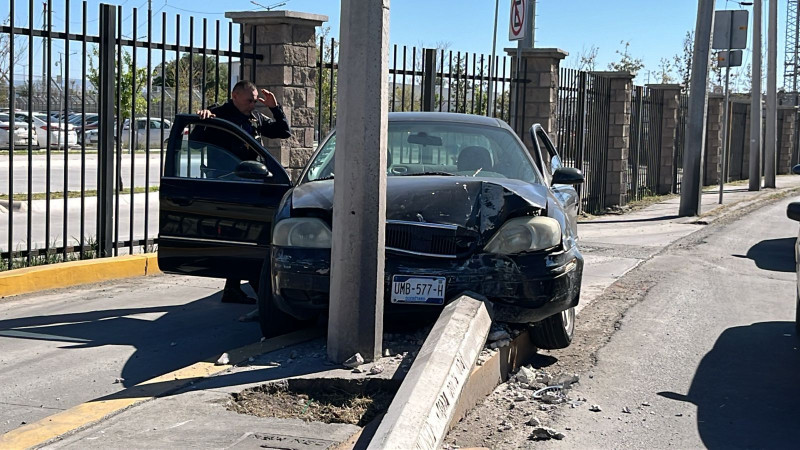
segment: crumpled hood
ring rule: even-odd
[[[547,187],[510,179],[477,179],[470,177],[440,176],[387,176],[387,199],[386,216],[387,220],[436,223],[458,225],[479,233],[485,242],[509,217],[519,216],[537,209],[545,209],[547,204]],[[333,204],[333,179],[301,184],[292,191],[292,209],[321,209],[331,213]]]

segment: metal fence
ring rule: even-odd
[[[581,211],[595,214],[605,209],[605,175],[607,168],[608,140],[608,132],[610,116],[610,79],[600,76],[563,67],[560,71],[557,117],[558,128],[556,132],[558,149],[566,166],[579,168],[584,172],[585,181],[580,187]]]
[[[683,163],[685,142],[689,100],[687,94],[681,94],[679,97],[677,120],[678,120],[676,129],[674,147],[673,174],[672,193],[680,193],[683,174]]]
[[[70,0],[65,0],[61,23],[54,23],[52,0],[43,5],[30,0],[26,11],[15,11],[15,1],[9,0],[9,23],[0,27],[0,36],[9,43],[9,64],[7,89],[2,93],[7,99],[12,131],[18,122],[28,129],[27,145],[19,146],[10,138],[8,151],[0,155],[7,163],[0,173],[0,197],[7,208],[6,220],[0,223],[0,253],[2,270],[49,262],[114,255],[152,249],[157,233],[157,196],[150,201],[163,169],[164,143],[169,132],[164,124],[177,112],[192,112],[213,102],[225,101],[233,83],[243,75],[232,70],[245,58],[263,59],[260,55],[240,51],[241,29],[235,42],[233,23],[216,21],[211,31],[206,19],[197,27],[193,17],[188,17],[188,46],[186,42],[186,21],[179,14],[170,19],[164,12],[157,21],[148,11],[143,21],[139,9],[101,4],[98,19],[89,21],[87,1],[81,3],[79,22],[72,22]],[[100,142],[94,149],[87,141],[86,113],[99,111]],[[72,61],[80,67],[80,84],[76,89],[53,74],[66,72],[69,81]],[[45,121],[46,132],[35,125],[37,113]],[[65,119],[72,114],[81,114],[74,125],[68,125]],[[78,144],[72,136],[77,129],[83,134]],[[47,81],[37,90],[34,78]],[[27,67],[25,74],[15,75],[16,68]],[[43,16],[44,22],[37,28],[34,20]],[[14,22],[22,15],[28,20],[20,24]],[[89,30],[88,23],[96,23],[96,30]],[[227,49],[220,41],[226,35]],[[175,24],[169,34],[168,22]],[[40,50],[34,59],[34,49]]]
[[[631,101],[630,146],[628,157],[628,178],[627,201],[641,200],[644,196],[651,196],[656,194],[661,171],[660,152],[662,133],[663,103],[663,91],[639,86],[635,86],[632,92]]]
[[[511,67],[511,58],[481,54],[394,45],[390,53],[389,84],[389,111],[433,111],[467,113],[500,118],[510,124],[521,137],[524,133],[524,107],[518,115],[512,115],[511,106],[525,104],[523,99],[511,99],[513,84],[526,82],[527,72],[525,64],[520,71],[521,76],[517,78],[515,68]],[[319,43],[318,76],[317,84],[318,90],[316,135],[318,139],[322,138],[335,126],[338,61],[338,43],[333,39],[321,38]],[[512,116],[517,118],[512,124]],[[516,92],[525,91],[519,88]]]

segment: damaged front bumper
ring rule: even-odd
[[[390,292],[393,275],[446,277],[446,303],[467,290],[484,296],[494,303],[494,320],[515,323],[534,323],[576,305],[579,298],[584,260],[576,246],[569,250],[554,252],[540,252],[511,255],[480,253],[461,259],[422,258],[387,250],[384,277],[385,311],[389,314],[427,312],[438,314],[442,306],[390,303]],[[272,282],[274,299],[279,308],[298,319],[311,319],[328,308],[330,273],[330,249],[285,248],[272,246]]]

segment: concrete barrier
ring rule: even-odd
[[[44,265],[0,272],[0,297],[4,297],[51,289],[68,287],[81,284],[92,283],[108,280],[161,273],[158,267],[156,252],[146,254],[122,256],[110,258],[102,258]]]
[[[368,449],[434,449],[439,447],[447,432],[458,402],[488,335],[492,321],[488,303],[480,296],[464,295],[445,307],[422,347],[370,443]]]

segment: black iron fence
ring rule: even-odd
[[[5,168],[0,173],[0,209],[8,210],[0,226],[2,269],[8,269],[41,263],[121,254],[153,249],[157,234],[157,191],[171,118],[178,112],[190,112],[227,98],[232,84],[241,77],[242,58],[262,58],[240,48],[241,30],[228,21],[196,24],[193,16],[184,21],[179,14],[170,19],[165,12],[158,18],[134,8],[101,4],[99,17],[90,21],[87,1],[81,2],[77,21],[73,21],[70,0],[65,0],[59,23],[54,22],[52,0],[43,5],[30,0],[26,11],[15,11],[15,1],[9,0],[9,21],[0,27],[0,38],[8,42],[8,67],[0,67],[0,106],[9,118],[10,137],[17,126],[24,128],[26,136],[8,140],[8,149],[0,149]],[[39,16],[44,19],[38,27],[34,23]]]
[[[584,172],[585,182],[580,186],[581,210],[590,213],[596,213],[605,209],[605,193],[608,147],[608,133],[610,117],[610,80],[601,76],[563,67],[560,72],[559,85],[558,113],[557,145],[566,166],[579,168]]]
[[[664,91],[639,86],[635,86],[632,92],[631,100],[630,149],[628,155],[628,201],[640,200],[644,197],[656,194],[661,172],[660,155],[661,151],[663,108]]]
[[[688,115],[688,107],[689,105],[688,94],[680,94],[677,115],[677,123],[674,146],[673,174],[672,193],[680,193],[683,174],[683,164],[686,130]]]
[[[524,104],[524,100],[512,101],[512,84],[523,83],[528,78],[525,64],[520,71],[521,77],[516,77],[516,68],[512,68],[511,58],[484,54],[394,45],[390,53],[389,86],[389,111],[434,111],[468,113],[500,118],[510,124],[522,137],[525,124],[523,107],[518,115],[512,115],[511,106]],[[317,121],[317,139],[324,137],[335,126],[338,61],[338,44],[333,38],[328,41],[321,37],[319,43]],[[515,91],[524,95],[524,88]]]

